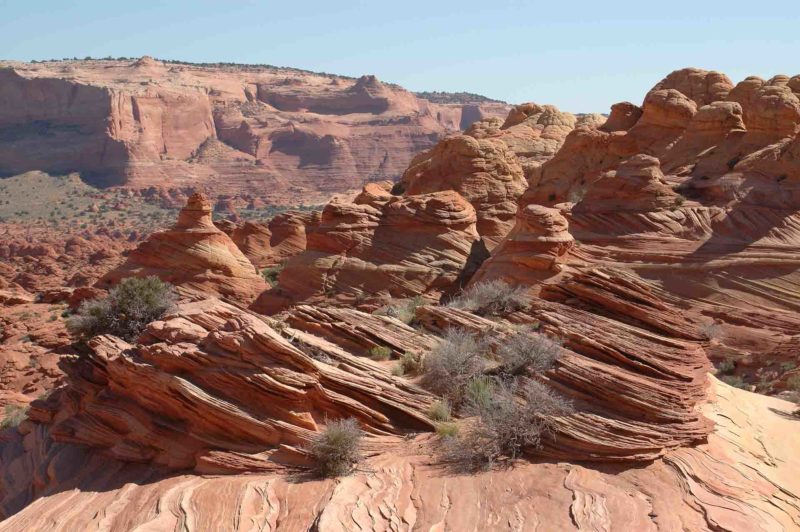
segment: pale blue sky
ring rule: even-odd
[[[766,78],[777,73],[800,74],[800,1],[733,2],[669,0],[660,2],[602,1],[597,2],[497,0],[316,1],[228,0],[130,0],[0,0],[0,58],[25,60],[79,56],[152,56],[200,62],[225,61],[274,64],[355,76],[370,73],[413,90],[471,91],[512,102],[532,101],[550,103],[574,112],[604,112],[617,100],[640,102],[647,89],[672,70],[690,65],[726,72],[735,82],[752,73]]]

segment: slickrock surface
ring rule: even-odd
[[[310,530],[667,530],[793,530],[800,526],[800,488],[797,421],[787,416],[792,404],[738,390],[714,381],[711,402],[704,410],[717,426],[706,444],[667,453],[664,458],[632,468],[570,464],[566,462],[521,463],[512,468],[471,475],[456,474],[432,461],[426,438],[400,444],[390,452],[370,458],[358,473],[340,480],[298,482],[273,474],[214,476],[179,475],[163,478],[149,468],[98,460],[96,456],[76,448],[56,467],[51,467],[50,490],[26,508],[0,524],[0,530],[129,530],[137,527],[159,530]],[[20,451],[22,440],[5,444],[4,457]],[[25,437],[31,445],[41,436],[36,430]],[[15,474],[4,468],[5,482]]]
[[[412,297],[421,293],[437,298],[455,285],[480,243],[476,229],[475,208],[458,193],[450,191],[401,197],[392,195],[378,184],[371,184],[352,202],[335,198],[324,209],[318,226],[307,228],[307,250],[289,259],[279,278],[279,286],[261,295],[252,307],[259,312],[273,313],[293,302],[321,299],[339,294],[351,301],[362,295],[381,297]]]
[[[416,152],[432,147],[442,136],[465,129],[473,120],[506,115],[510,106],[499,103],[437,104],[417,97],[397,86],[384,84],[371,75],[356,79],[272,67],[173,65],[146,57],[129,61],[105,60],[28,63],[0,61],[0,170],[8,175],[37,169],[54,173],[77,170],[91,183],[124,185],[135,189],[205,187],[208,193],[239,197],[248,196],[283,204],[326,200],[333,193],[356,189],[375,178],[396,179]]]
[[[191,196],[182,210],[174,227],[166,231],[155,233],[129,254],[125,263],[105,275],[98,283],[100,287],[107,287],[127,277],[142,277],[154,275],[177,286],[219,295],[242,304],[249,304],[260,293],[268,287],[253,265],[230,238],[212,223],[212,208],[210,202],[200,192]]]

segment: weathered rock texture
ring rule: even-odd
[[[800,297],[798,211],[800,204],[800,87],[795,78],[777,76],[768,81],[750,77],[735,86],[724,74],[687,68],[670,74],[647,94],[641,108],[626,103],[615,105],[607,122],[599,127],[578,127],[569,134],[561,150],[541,167],[541,174],[520,199],[516,226],[472,280],[499,279],[534,286],[533,292],[551,293],[555,286],[563,289],[598,268],[612,268],[606,273],[618,283],[645,281],[659,298],[680,308],[705,336],[711,359],[736,365],[734,372],[767,393],[786,390],[792,364],[800,362],[792,352],[798,343]],[[631,309],[630,320],[642,320],[641,309]]]
[[[100,287],[108,287],[127,277],[144,277],[154,275],[177,286],[219,295],[241,304],[249,304],[261,292],[268,287],[253,265],[230,238],[212,223],[212,207],[207,198],[198,193],[189,198],[186,205],[181,211],[174,227],[166,231],[155,233],[129,254],[125,263],[105,275],[98,283]]]
[[[261,312],[272,313],[290,303],[340,295],[350,302],[359,297],[400,298],[424,294],[437,298],[456,285],[480,244],[477,231],[475,208],[457,192],[449,191],[399,197],[387,192],[388,185],[370,184],[352,202],[335,199],[323,209],[319,225],[307,228],[307,249],[289,260],[279,278],[278,286],[262,295],[252,308]]]
[[[707,444],[672,451],[660,459],[629,470],[565,463],[529,463],[473,475],[454,474],[431,459],[431,441],[425,437],[387,444],[354,475],[340,480],[299,482],[271,473],[219,476],[184,474],[170,477],[152,468],[111,461],[79,447],[50,443],[46,450],[60,459],[51,461],[46,488],[39,499],[1,523],[0,530],[128,530],[138,527],[196,530],[222,528],[234,530],[350,530],[357,528],[373,530],[466,529],[515,530],[792,530],[800,526],[798,459],[796,449],[800,442],[788,413],[793,405],[714,383],[713,400],[704,411],[717,425]],[[43,431],[34,430],[3,445],[4,461],[22,453],[23,445],[42,446]],[[43,465],[39,455],[27,462],[15,461],[15,468],[4,468],[5,482]],[[25,493],[6,493],[23,500]]]
[[[204,66],[164,63],[147,57],[136,61],[75,61],[35,63],[0,62],[0,174],[15,174],[34,169],[57,173],[79,170],[90,183],[122,185],[138,189],[206,186],[210,194],[250,195],[280,204],[323,201],[333,193],[360,188],[366,181],[399,177],[414,153],[432,146],[438,139],[487,116],[504,116],[510,107],[501,103],[434,104],[396,86],[384,84],[371,76],[355,79],[270,67]]]

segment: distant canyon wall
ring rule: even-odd
[[[38,63],[0,62],[0,177],[36,170],[58,173],[78,172],[90,183],[101,186],[121,185],[133,188],[197,187],[213,195],[248,195],[276,203],[320,201],[335,193],[360,188],[365,182],[399,178],[415,153],[432,147],[439,139],[469,126],[473,121],[494,116],[505,117],[511,106],[496,102],[432,103],[394,85],[384,84],[371,75],[356,79],[277,68],[212,67],[183,64],[165,64],[147,57],[136,61],[71,61]]]

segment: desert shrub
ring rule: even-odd
[[[283,270],[285,266],[284,264],[280,264],[273,266],[264,268],[261,272],[261,274],[265,281],[271,286],[275,286],[278,282],[278,278],[280,274]]]
[[[726,359],[718,363],[716,367],[718,374],[722,375],[732,373],[735,369],[735,362],[730,359]]]
[[[735,375],[725,375],[719,378],[721,381],[731,386],[742,389],[746,388],[746,384],[741,376]]]
[[[486,350],[485,345],[468,332],[461,329],[449,329],[442,340],[424,359],[424,375],[423,384],[433,392],[458,401],[465,385],[474,377],[480,375],[485,367],[484,354]]]
[[[392,374],[397,376],[410,375],[417,375],[422,369],[422,364],[420,356],[418,354],[410,352],[405,352],[400,358],[396,366],[392,369]]]
[[[376,346],[371,348],[369,352],[371,359],[377,361],[384,361],[389,359],[391,355],[392,351],[390,348],[383,346]]]
[[[314,471],[324,477],[335,477],[349,474],[361,459],[360,445],[363,434],[355,419],[351,418],[343,420],[333,421],[310,443],[309,450],[314,462]]]
[[[67,325],[70,331],[82,338],[89,338],[101,334],[111,334],[129,341],[134,340],[149,323],[158,319],[174,307],[176,296],[171,285],[152,276],[144,278],[128,278],[121,281],[106,297],[83,302],[78,309],[77,313],[69,318]]]
[[[540,373],[552,368],[561,350],[561,343],[540,334],[517,333],[507,338],[497,349],[496,353],[501,361],[501,372],[510,375],[521,375],[529,372]]]
[[[457,423],[451,422],[436,423],[436,434],[442,438],[454,438],[458,436],[459,432],[459,427]]]
[[[720,338],[722,334],[722,328],[718,324],[714,322],[710,322],[700,327],[699,331],[702,336],[709,341]]]
[[[389,317],[393,317],[409,325],[412,325],[416,323],[416,308],[425,304],[424,298],[417,296],[404,302],[390,305],[381,311]]]
[[[476,412],[489,407],[493,399],[495,392],[495,380],[491,377],[480,375],[470,379],[465,388],[463,400],[470,409]]]
[[[446,399],[442,399],[434,401],[428,411],[428,415],[433,421],[444,422],[450,421],[451,417],[451,407],[449,401]]]
[[[23,406],[9,404],[5,406],[4,413],[4,418],[0,423],[0,430],[4,430],[13,427],[17,427],[26,418],[29,407],[27,405]]]
[[[552,416],[566,415],[572,411],[571,403],[538,381],[530,380],[521,385],[515,380],[497,382],[489,401],[483,404],[468,402],[465,406],[466,411],[479,417],[465,433],[446,440],[443,449],[446,459],[462,469],[475,470],[490,467],[502,456],[514,459],[524,451],[540,448],[544,437],[552,433]]]
[[[488,315],[503,315],[525,308],[527,304],[524,287],[512,286],[501,280],[490,281],[478,283],[468,288],[448,303],[449,307],[465,310],[481,316]]]
[[[789,390],[796,392],[800,392],[800,374],[795,374],[787,379],[787,386]]]

